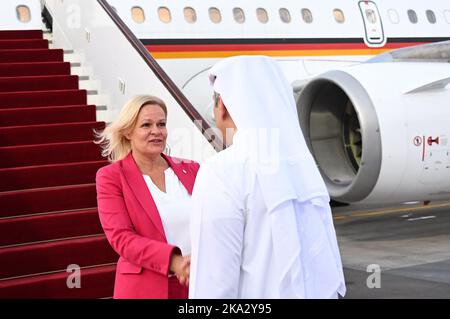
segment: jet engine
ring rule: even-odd
[[[450,198],[450,146],[448,142],[450,129],[450,63],[396,62],[387,63],[364,63],[348,68],[330,71],[315,77],[300,87],[293,89],[298,92],[297,103],[299,119],[306,141],[315,159],[333,199],[341,202],[394,203],[417,200],[437,200]]]

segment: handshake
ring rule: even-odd
[[[176,276],[181,285],[183,285],[188,286],[189,284],[190,268],[190,264],[191,258],[190,256],[184,256],[177,254],[173,254],[171,258],[170,266],[170,270],[172,274]]]

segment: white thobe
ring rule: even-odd
[[[251,299],[262,298],[299,298],[298,294],[292,294],[289,292],[299,290],[289,286],[299,283],[289,283],[280,290],[279,276],[276,271],[274,246],[269,214],[265,205],[255,171],[251,164],[245,160],[236,160],[238,155],[235,148],[231,146],[203,163],[198,173],[193,193],[193,212],[191,218],[191,243],[192,253],[189,298],[219,298],[228,299],[247,298]],[[340,258],[330,211],[315,211],[314,205],[308,204],[297,220],[297,225],[300,231],[300,240],[304,243],[302,250],[303,275],[304,281],[301,285],[305,292],[301,297],[312,298],[335,298],[338,293],[345,294],[345,285]]]

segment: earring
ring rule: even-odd
[[[167,142],[165,148],[163,151],[163,152],[165,155],[170,156],[171,153],[171,149],[169,145],[168,144]]]

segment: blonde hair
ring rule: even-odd
[[[102,149],[102,156],[107,157],[110,162],[116,162],[126,157],[131,152],[131,144],[125,135],[131,131],[136,124],[138,116],[143,106],[148,105],[157,105],[161,107],[167,118],[167,108],[163,100],[157,97],[149,95],[139,95],[134,97],[125,104],[116,120],[109,125],[101,132],[95,131],[96,140],[95,143],[101,145]]]

